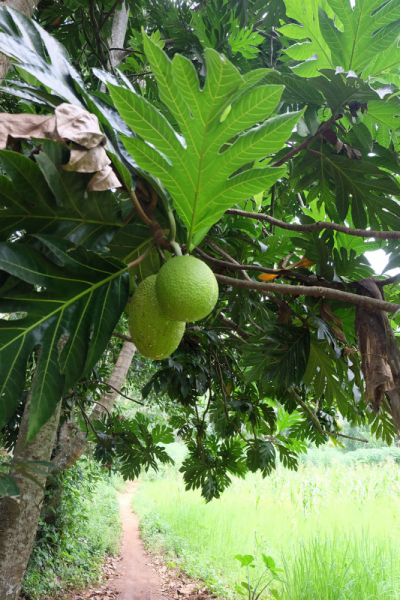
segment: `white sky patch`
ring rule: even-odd
[[[365,252],[365,255],[370,263],[372,267],[377,275],[381,275],[388,262],[388,257],[384,251],[380,249],[380,250],[373,251],[369,252]],[[400,273],[400,268],[396,268],[389,271],[384,274],[390,276],[395,275]]]

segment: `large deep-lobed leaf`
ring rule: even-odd
[[[274,183],[285,172],[285,168],[274,168],[257,162],[281,149],[303,112],[287,113],[265,120],[275,109],[282,95],[283,85],[258,85],[269,70],[260,69],[243,76],[225,57],[210,49],[206,50],[207,76],[202,90],[192,62],[180,55],[175,55],[172,63],[163,51],[143,34],[145,51],[158,85],[161,98],[178,124],[181,136],[175,132],[165,117],[144,98],[125,88],[109,85],[110,93],[121,116],[131,129],[142,138],[123,138],[125,146],[140,167],[160,179],[172,197],[175,208],[187,227],[189,240],[197,234],[197,240],[234,204],[262,191]]]
[[[272,381],[276,380],[278,387],[284,383],[288,386],[299,383],[306,369],[310,351],[310,334],[307,328],[284,324],[277,324],[264,334],[260,340],[264,343],[263,347],[249,345],[249,351],[244,357],[242,363],[247,369],[245,377],[246,381],[268,380]]]
[[[310,392],[315,400],[319,399],[323,395],[328,404],[336,403],[342,415],[346,415],[351,403],[351,393],[349,390],[349,381],[346,387],[342,386],[338,378],[335,366],[336,357],[332,349],[327,350],[326,344],[318,340],[313,335],[310,345],[310,353],[305,374],[304,372],[303,383]]]
[[[39,235],[36,240],[42,245],[40,250],[21,243],[0,243],[0,269],[10,275],[0,290],[0,312],[5,318],[0,319],[0,429],[13,414],[21,399],[24,388],[27,363],[34,349],[40,348],[31,403],[30,422],[28,439],[32,438],[50,417],[63,394],[95,366],[108,342],[117,321],[127,302],[129,283],[129,277],[125,266],[115,259],[104,259],[80,246],[76,246],[55,236]]]
[[[353,222],[356,227],[366,228],[368,224],[374,229],[400,229],[400,206],[391,196],[400,196],[400,188],[393,176],[364,160],[353,160],[342,154],[338,154],[326,145],[322,146],[316,145],[320,155],[307,153],[302,160],[296,166],[293,172],[293,177],[301,177],[295,187],[295,191],[309,190],[311,185],[315,183],[319,186],[328,184],[334,194],[337,214],[336,218],[345,221],[350,207]]]
[[[335,69],[339,67],[346,72],[352,71],[364,77],[377,75],[388,70],[394,71],[400,63],[400,51],[397,44],[400,15],[400,0],[355,0],[354,4],[349,0],[327,0],[322,2],[318,0],[285,0],[287,15],[299,23],[287,24],[279,30],[287,37],[298,42],[285,50],[288,56],[300,63],[292,68],[299,75],[305,77],[317,77],[320,69]]]

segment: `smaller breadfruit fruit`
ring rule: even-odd
[[[153,360],[160,360],[169,356],[178,346],[182,338],[185,328],[185,323],[181,321],[173,320],[163,312],[158,302],[155,291],[156,275],[148,277],[139,284],[132,297],[130,305],[129,326],[131,337],[134,344],[142,355]]]
[[[197,321],[205,317],[213,310],[218,298],[218,283],[211,269],[202,261],[190,255],[176,257],[164,264],[157,275],[156,284],[156,292],[159,303],[163,311],[172,319],[188,322]]]

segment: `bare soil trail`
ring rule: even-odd
[[[132,511],[132,500],[139,484],[135,482],[128,484],[126,492],[119,494],[120,514],[123,526],[123,533],[121,551],[119,557],[106,559],[103,569],[104,582],[88,589],[72,593],[68,596],[67,600],[209,600],[215,597],[203,590],[204,584],[191,580],[177,568],[170,569],[163,564],[162,558],[145,551],[139,532],[139,517]]]
[[[138,486],[137,482],[128,485],[127,492],[119,495],[120,510],[120,514],[123,525],[123,535],[119,566],[119,578],[113,582],[111,588],[113,587],[118,594],[118,600],[166,600],[167,596],[160,591],[162,585],[162,581],[157,573],[148,565],[149,559],[144,550],[143,543],[139,534],[139,517],[132,510],[132,498]]]

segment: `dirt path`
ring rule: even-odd
[[[139,518],[136,514],[132,512],[132,498],[138,486],[138,483],[130,483],[127,492],[119,495],[120,513],[123,525],[123,537],[120,557],[121,559],[118,566],[119,575],[119,579],[112,581],[111,589],[118,593],[118,600],[166,600],[167,596],[160,591],[163,582],[158,574],[148,565],[149,559],[144,550],[142,541],[139,535]]]
[[[126,492],[119,494],[120,513],[123,526],[123,535],[120,556],[112,558],[108,556],[103,567],[103,582],[93,587],[80,591],[71,593],[66,600],[210,600],[215,597],[202,590],[204,584],[191,580],[177,568],[170,569],[163,564],[162,556],[157,556],[145,551],[139,532],[139,517],[132,511],[132,499],[138,487],[138,483],[129,483]]]

